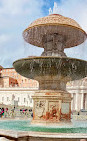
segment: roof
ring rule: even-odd
[[[4,69],[3,68],[0,64],[0,69]]]
[[[3,68],[0,64],[0,68],[5,69],[15,69],[13,67],[9,68]]]

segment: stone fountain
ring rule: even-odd
[[[32,124],[40,124],[44,125],[53,124],[58,124],[69,123],[71,120],[71,94],[66,91],[66,84],[68,81],[77,80],[83,78],[87,75],[87,62],[82,60],[70,58],[66,56],[65,52],[64,54],[64,49],[67,48],[73,47],[79,45],[85,41],[87,36],[86,35],[85,31],[81,28],[77,22],[70,18],[68,18],[58,14],[53,14],[42,18],[40,18],[31,23],[28,28],[24,30],[23,35],[25,41],[33,45],[44,48],[44,52],[42,53],[40,57],[32,57],[21,59],[18,60],[13,63],[13,65],[16,71],[21,75],[25,77],[37,80],[39,83],[39,90],[35,92],[34,96],[32,97],[34,102],[33,109],[33,117]]]

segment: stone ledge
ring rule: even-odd
[[[11,88],[7,87],[9,88],[0,88],[0,91],[37,91],[39,89],[37,88],[20,88],[22,87],[19,88],[15,87]]]
[[[39,132],[25,131],[18,131],[6,130],[0,129],[0,136],[7,137],[7,136],[13,138],[28,137],[32,137],[47,138],[56,138],[61,139],[59,138],[64,139],[83,139],[81,138],[86,139],[87,138],[87,134],[81,133],[53,133],[43,132]]]

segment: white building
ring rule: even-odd
[[[38,87],[36,88],[29,88],[13,87],[12,88],[10,87],[7,88],[3,87],[1,88],[0,89],[0,104],[11,105],[17,105],[22,106],[33,107],[33,103],[32,96],[35,92],[37,89],[38,91]],[[67,91],[71,93],[73,100],[72,98],[71,106],[71,110],[74,111],[81,111],[79,110],[83,109],[87,110],[87,78],[84,78],[84,79],[76,81],[68,82],[67,85]]]
[[[9,105],[15,105],[22,106],[33,107],[32,95],[33,95],[36,89],[33,89],[33,90],[29,88],[0,88],[0,104]]]
[[[71,109],[73,111],[80,111],[82,109],[87,110],[87,77],[81,80],[78,80],[70,82],[67,84],[67,91],[71,93],[73,100],[72,98]]]

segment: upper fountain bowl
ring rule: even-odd
[[[44,47],[43,44],[44,36],[47,36],[48,34],[52,35],[53,34],[57,34],[63,36],[65,40],[64,45],[65,43],[64,48],[66,48],[73,47],[78,45],[82,43],[86,40],[86,34],[85,32],[79,25],[76,21],[70,18],[62,16],[62,15],[57,14],[53,14],[42,18],[40,18],[31,23],[28,28],[24,30],[23,35],[24,38],[26,42],[27,42],[33,45],[40,47]]]

